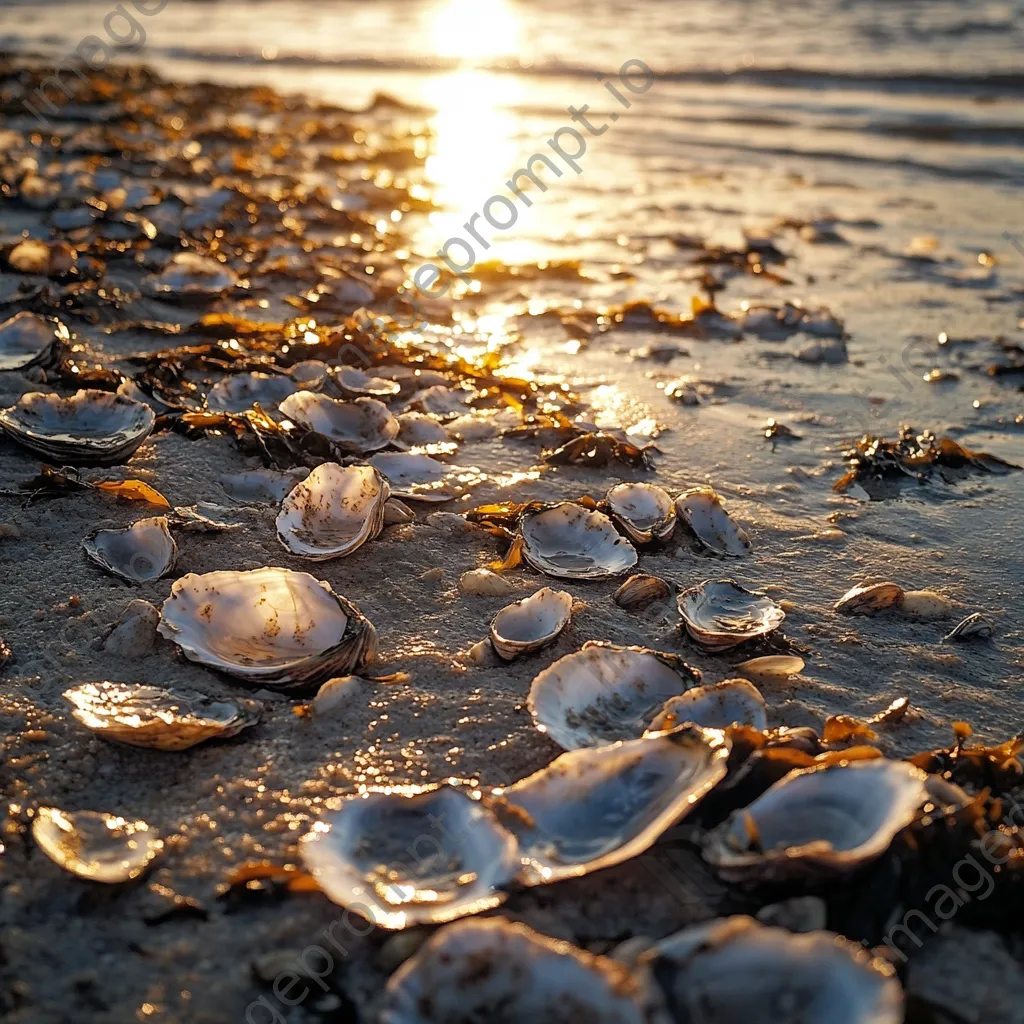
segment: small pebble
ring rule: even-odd
[[[462,516],[448,512],[434,512],[427,516],[425,522],[429,527],[447,535],[452,536],[476,532],[477,528],[474,524],[469,523]]]
[[[512,586],[502,577],[488,569],[477,569],[463,573],[460,579],[460,588],[467,594],[482,596],[507,596],[513,592]]]
[[[105,652],[128,658],[135,658],[143,656],[151,650],[156,640],[160,613],[153,605],[146,601],[138,599],[130,602],[113,628],[104,641],[103,648]]]
[[[357,699],[365,697],[368,689],[367,681],[357,676],[345,676],[331,679],[324,683],[320,688],[312,702],[313,712],[319,716],[330,714],[351,704]]]
[[[14,523],[0,523],[0,539],[19,539],[22,535],[20,530]]]
[[[477,664],[485,664],[491,660],[495,653],[489,640],[483,640],[473,645],[466,654],[466,659]]]

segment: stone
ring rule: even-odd
[[[151,604],[145,600],[137,599],[130,602],[104,641],[103,650],[111,654],[126,658],[142,657],[151,650],[156,640],[156,631],[160,616],[159,611]]]

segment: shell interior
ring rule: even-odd
[[[534,594],[499,611],[491,623],[491,634],[492,644],[499,655],[507,660],[542,647],[554,641],[569,624],[573,601],[572,595],[564,591],[543,588]]]
[[[143,291],[150,296],[164,298],[187,297],[197,298],[214,297],[235,286],[238,276],[227,266],[214,259],[190,252],[177,253],[160,273],[144,278],[141,285]]]
[[[688,632],[699,644],[709,650],[722,650],[773,631],[783,622],[785,613],[780,606],[766,596],[748,591],[731,580],[707,581],[680,594],[678,600],[678,609]]]
[[[620,483],[609,490],[606,497],[609,509],[615,519],[635,542],[640,543],[667,539],[674,531],[676,520],[676,512],[673,500],[663,488],[647,483]]]
[[[265,410],[274,409],[284,399],[298,390],[299,385],[289,377],[254,372],[237,374],[220,381],[208,392],[206,399],[207,408],[216,412],[241,413],[253,407],[256,402]]]
[[[705,548],[718,554],[740,557],[749,553],[751,545],[748,536],[730,517],[722,505],[718,495],[711,487],[700,487],[683,492],[676,499],[676,507],[679,518],[685,523]]]
[[[610,519],[601,513],[570,502],[564,502],[548,508],[524,515],[520,524],[523,557],[534,568],[553,577],[580,579],[598,579],[614,576],[630,570],[637,563],[637,552],[630,542],[616,531]]]
[[[296,485],[308,476],[309,470],[301,467],[284,472],[262,469],[256,469],[233,474],[226,474],[219,477],[219,482],[230,497],[239,502],[248,503],[275,504],[281,501]]]
[[[339,401],[314,392],[298,391],[281,401],[279,407],[282,414],[299,425],[322,435],[346,453],[362,454],[384,448],[398,436],[399,423],[383,403],[371,398],[358,398],[353,401]]]
[[[672,728],[680,723],[689,722],[706,728],[725,729],[734,724],[749,726],[761,731],[767,730],[767,710],[764,698],[754,685],[745,679],[732,679],[708,686],[695,687],[683,694],[669,699],[650,725],[650,732]]]
[[[394,381],[383,378],[372,376],[353,366],[341,365],[331,369],[331,375],[338,387],[344,394],[354,396],[385,397],[396,395],[400,390],[400,384]]]
[[[177,557],[177,545],[169,529],[168,519],[164,516],[141,519],[126,529],[101,529],[93,532],[83,542],[83,548],[91,558],[110,572],[132,582],[140,583],[158,579],[172,569]]]
[[[0,372],[20,370],[35,366],[48,366],[58,358],[63,342],[69,339],[67,328],[58,322],[51,322],[33,313],[22,311],[0,324]]]
[[[392,494],[401,499],[435,502],[448,501],[457,496],[446,480],[447,468],[440,462],[426,454],[402,453],[379,453],[368,460],[387,479]]]

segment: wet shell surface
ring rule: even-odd
[[[645,978],[615,961],[593,955],[570,944],[543,936],[525,925],[498,918],[460,922],[440,930],[389,979],[386,988],[381,1024],[581,1024],[663,1024],[664,1019],[651,1008],[654,1000]]]
[[[672,498],[663,488],[647,483],[620,483],[609,490],[605,498],[612,516],[634,542],[644,544],[668,539],[674,531],[676,523],[676,510]]]
[[[570,502],[565,502],[524,515],[520,524],[523,558],[534,568],[553,577],[576,579],[600,579],[614,576],[630,570],[637,563],[637,552],[627,539],[618,534],[609,518],[598,511],[592,511]]]
[[[334,463],[325,463],[317,467],[284,498],[276,522],[279,540],[285,548],[297,555],[315,560],[345,557],[379,534],[383,528],[385,506],[390,494],[389,486],[374,467],[358,465],[343,467]]]
[[[32,835],[39,848],[60,867],[84,879],[111,884],[124,882],[139,876],[162,850],[163,843],[145,821],[130,821],[116,815],[91,811],[67,812],[51,807],[40,807],[32,822]]]
[[[675,503],[678,516],[698,539],[703,547],[717,554],[738,557],[746,555],[751,550],[751,544],[746,532],[732,520],[722,505],[718,495],[711,487],[699,487],[681,493],[676,499]]]
[[[176,254],[159,274],[150,275],[143,279],[141,287],[145,294],[159,298],[212,298],[235,286],[238,276],[227,266],[214,259],[190,252],[182,252]]]
[[[680,594],[678,600],[678,610],[689,635],[708,651],[721,651],[772,632],[783,622],[786,612],[767,596],[748,591],[731,580],[707,581]]]
[[[321,434],[346,454],[364,454],[384,448],[397,437],[399,430],[398,422],[383,403],[371,398],[359,398],[352,401],[339,401],[318,393],[299,391],[284,399],[278,406],[282,414],[299,425]]]
[[[305,836],[300,843],[301,858],[321,889],[334,903],[350,908],[383,929],[402,929],[415,924],[446,922],[496,907],[507,898],[501,888],[513,878],[519,866],[515,840],[482,804],[448,785],[419,789],[412,787],[352,797]]]
[[[22,370],[37,366],[48,367],[58,360],[64,344],[70,339],[67,328],[58,321],[49,321],[35,314],[22,311],[0,324],[0,372]]]
[[[823,768],[810,768],[791,772],[746,808],[735,813],[705,838],[704,856],[724,878],[737,881],[749,878],[775,879],[850,872],[884,854],[898,832],[910,824],[926,803],[963,807],[968,801],[967,795],[956,786],[904,762],[879,758]]]
[[[537,728],[567,750],[604,745],[615,741],[639,738],[666,700],[683,692],[700,678],[700,673],[688,666],[677,656],[635,647],[621,647],[591,640],[580,651],[563,657],[537,675],[532,682],[527,705]]]
[[[330,369],[331,376],[340,391],[347,397],[359,397],[363,396],[378,398],[388,397],[398,394],[401,388],[398,382],[384,378],[375,377],[353,366],[341,365]]]
[[[431,502],[451,501],[456,495],[445,479],[447,471],[443,464],[426,454],[404,453],[379,453],[368,460],[387,480],[393,494],[401,499]]]
[[[884,610],[899,606],[902,602],[904,594],[903,587],[890,582],[854,586],[833,607],[837,613],[851,615],[872,615]]]
[[[767,710],[764,698],[754,685],[745,679],[738,678],[723,681],[713,685],[695,687],[681,695],[669,699],[651,723],[650,732],[673,728],[679,724],[689,722],[706,728],[723,729],[735,724],[749,726],[761,731],[767,730]]]
[[[491,642],[496,652],[505,660],[511,660],[519,656],[539,649],[555,641],[570,622],[573,602],[572,594],[543,587],[534,594],[501,610],[492,621],[490,629]]]
[[[503,791],[496,804],[497,814],[517,837],[523,866],[519,880],[531,886],[583,875],[621,862],[645,851],[668,829],[684,817],[725,774],[730,745],[720,732],[684,725],[674,731],[600,747],[575,750],[561,755],[545,768]]]
[[[242,413],[257,404],[266,411],[275,409],[284,399],[298,390],[299,385],[290,377],[253,372],[237,374],[219,382],[207,393],[206,406],[214,412]]]
[[[177,557],[177,545],[169,529],[168,519],[164,516],[141,519],[126,529],[102,529],[94,531],[82,543],[88,556],[108,571],[131,582],[140,583],[158,579],[172,569]]]
[[[73,716],[83,725],[104,738],[134,746],[169,751],[184,750],[210,739],[231,737],[259,721],[259,705],[251,701],[212,698],[191,690],[105,681],[84,684],[64,691],[63,696],[71,705]]]
[[[282,568],[267,567],[243,572],[219,571],[200,575],[190,574],[176,580],[162,608],[158,631],[177,644],[187,658],[254,684],[300,693],[333,676],[355,673],[376,656],[376,631],[358,608],[311,575]]]
[[[766,927],[747,917],[730,917],[691,927],[663,940],[640,959],[651,967],[675,1021],[742,1022],[746,1024],[867,1024],[901,1024],[904,1015],[902,989],[891,966],[870,956],[860,945],[829,932],[818,931],[797,935],[780,928]]]
[[[126,460],[150,434],[155,423],[155,414],[149,406],[124,396],[96,390],[80,390],[68,398],[37,392],[26,393],[14,406],[0,411],[0,428],[20,444],[57,462],[108,464]]]

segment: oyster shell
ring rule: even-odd
[[[746,675],[765,680],[779,681],[797,675],[806,667],[803,659],[796,656],[776,655],[774,656],[764,656],[752,658],[738,664],[734,667]]]
[[[613,594],[613,600],[619,606],[631,611],[639,611],[658,601],[663,601],[669,598],[671,594],[671,588],[668,583],[659,577],[643,574],[637,574],[626,580]]]
[[[85,463],[108,464],[126,460],[150,434],[155,422],[155,415],[150,407],[127,397],[96,390],[79,390],[69,398],[37,392],[27,393],[12,407],[0,411],[0,428],[19,443],[57,463]]]
[[[240,413],[252,408],[257,402],[264,411],[276,408],[280,402],[299,389],[298,382],[286,376],[253,372],[236,374],[220,381],[211,388],[206,397],[207,408],[216,412]]]
[[[580,651],[563,657],[537,675],[531,683],[528,707],[538,730],[549,734],[553,740],[567,750],[604,745],[619,740],[638,738],[667,699],[680,694],[700,678],[700,673],[683,662],[678,656],[635,647],[621,647],[602,642],[589,641]]]
[[[612,516],[634,542],[641,544],[667,540],[674,531],[676,523],[676,510],[672,498],[663,488],[647,483],[621,483],[612,487],[605,497]]]
[[[523,654],[535,651],[555,641],[570,622],[573,598],[568,592],[553,590],[545,587],[525,599],[507,606],[497,613],[492,621],[490,629],[491,642],[496,652],[505,660],[511,660]]]
[[[571,502],[564,502],[539,510],[525,513],[520,520],[519,531],[522,538],[522,555],[533,568],[553,577],[576,579],[602,579],[626,572],[637,563],[637,553],[628,540],[618,534],[609,518],[598,511],[593,511]]]
[[[705,581],[681,593],[678,598],[678,610],[689,635],[708,651],[721,651],[772,632],[783,622],[785,613],[780,606],[766,596],[748,591],[731,580]]]
[[[261,469],[255,469],[233,474],[226,474],[219,477],[219,482],[230,497],[239,502],[248,503],[275,504],[280,502],[296,485],[308,476],[310,470],[300,467],[283,472]]]
[[[892,582],[858,585],[848,591],[834,606],[835,611],[841,614],[872,615],[880,611],[899,606],[902,602],[904,594],[903,588]]]
[[[386,479],[394,495],[400,499],[439,502],[451,500],[457,495],[445,481],[447,471],[444,465],[426,454],[398,453],[379,453],[368,460]]]
[[[945,636],[943,640],[958,642],[964,641],[976,637],[983,638],[992,636],[994,630],[990,622],[980,613],[972,613],[962,620]]]
[[[405,787],[350,798],[324,821],[316,824],[300,843],[300,856],[318,884],[331,900],[360,914],[379,927],[395,930],[422,923],[441,923],[496,907],[507,898],[501,888],[513,878],[519,866],[515,840],[482,804],[448,785],[421,788]]]
[[[214,259],[191,252],[181,252],[175,254],[167,265],[159,274],[149,275],[142,280],[141,289],[147,295],[158,298],[176,298],[199,299],[216,297],[237,284],[237,275],[227,266]]]
[[[649,726],[649,732],[671,729],[681,723],[689,722],[706,728],[723,729],[736,724],[749,726],[761,731],[767,730],[767,711],[764,699],[755,686],[746,679],[736,678],[708,686],[694,687],[683,694],[669,699]]]
[[[682,492],[677,496],[675,504],[678,516],[687,526],[705,548],[717,554],[740,557],[749,553],[751,544],[746,532],[732,520],[721,503],[720,496],[710,487],[699,487]]]
[[[53,807],[39,807],[32,823],[32,835],[39,848],[56,864],[81,878],[103,883],[120,883],[138,877],[162,850],[164,844],[145,821],[130,821],[115,815],[91,811],[65,812]]]
[[[134,746],[169,751],[184,750],[213,738],[230,738],[260,720],[259,705],[252,701],[215,699],[191,690],[105,681],[84,684],[64,691],[63,696],[72,706],[72,715],[83,725],[104,738]]]
[[[456,446],[448,431],[441,423],[426,414],[413,412],[398,415],[400,429],[397,441],[399,446],[422,449],[428,454],[435,452],[451,452]]]
[[[927,803],[963,808],[970,798],[958,787],[905,762],[880,758],[790,772],[745,809],[736,812],[705,838],[704,856],[724,878],[737,881],[755,877],[771,879],[850,872],[870,862],[887,850],[896,834],[909,825]]]
[[[164,515],[140,520],[125,529],[101,529],[93,531],[83,542],[82,546],[89,557],[113,574],[135,583],[147,582],[160,578],[172,569],[178,554],[176,542],[170,532],[168,520]]]
[[[45,319],[35,314],[22,311],[0,324],[0,371],[20,371],[36,366],[49,367],[59,361],[64,345],[71,339],[67,329],[60,321]]]
[[[267,567],[242,572],[218,571],[199,575],[191,573],[175,581],[162,607],[158,632],[178,645],[187,658],[254,684],[292,692],[301,692],[332,676],[355,673],[375,658],[377,642],[374,628],[355,606],[309,574]]]
[[[741,1022],[752,1024],[850,1024],[901,1024],[904,1015],[902,990],[891,965],[872,957],[858,944],[827,931],[795,935],[781,928],[763,926],[747,916],[720,919],[689,928],[659,942],[650,952],[640,957],[664,992],[673,1018],[678,1021]]]
[[[395,972],[386,985],[381,1024],[521,1024],[526,1021],[542,1024],[666,1024],[655,1008],[658,999],[644,974],[633,972],[618,962],[593,955],[566,942],[548,938],[519,923],[514,924],[502,918],[458,922],[441,930]]]
[[[384,378],[375,377],[353,366],[341,365],[330,368],[331,377],[341,392],[347,397],[358,397],[363,396],[381,398],[396,395],[402,389],[398,382]]]
[[[332,399],[324,395],[308,391],[297,391],[279,403],[280,412],[290,420],[325,437],[343,452],[350,454],[364,454],[384,448],[398,436],[399,423],[383,403],[371,398],[359,398],[351,402]]]
[[[385,506],[390,494],[389,486],[373,466],[355,465],[344,468],[334,463],[325,463],[317,467],[284,498],[276,520],[278,539],[289,551],[306,558],[320,560],[348,556],[368,541],[378,536],[383,528]]]
[[[519,878],[527,885],[544,884],[582,875],[622,862],[645,851],[702,799],[725,775],[730,746],[721,732],[686,725],[672,731],[601,747],[574,750],[559,756],[547,767],[495,795],[497,814],[517,837],[523,866]]]

